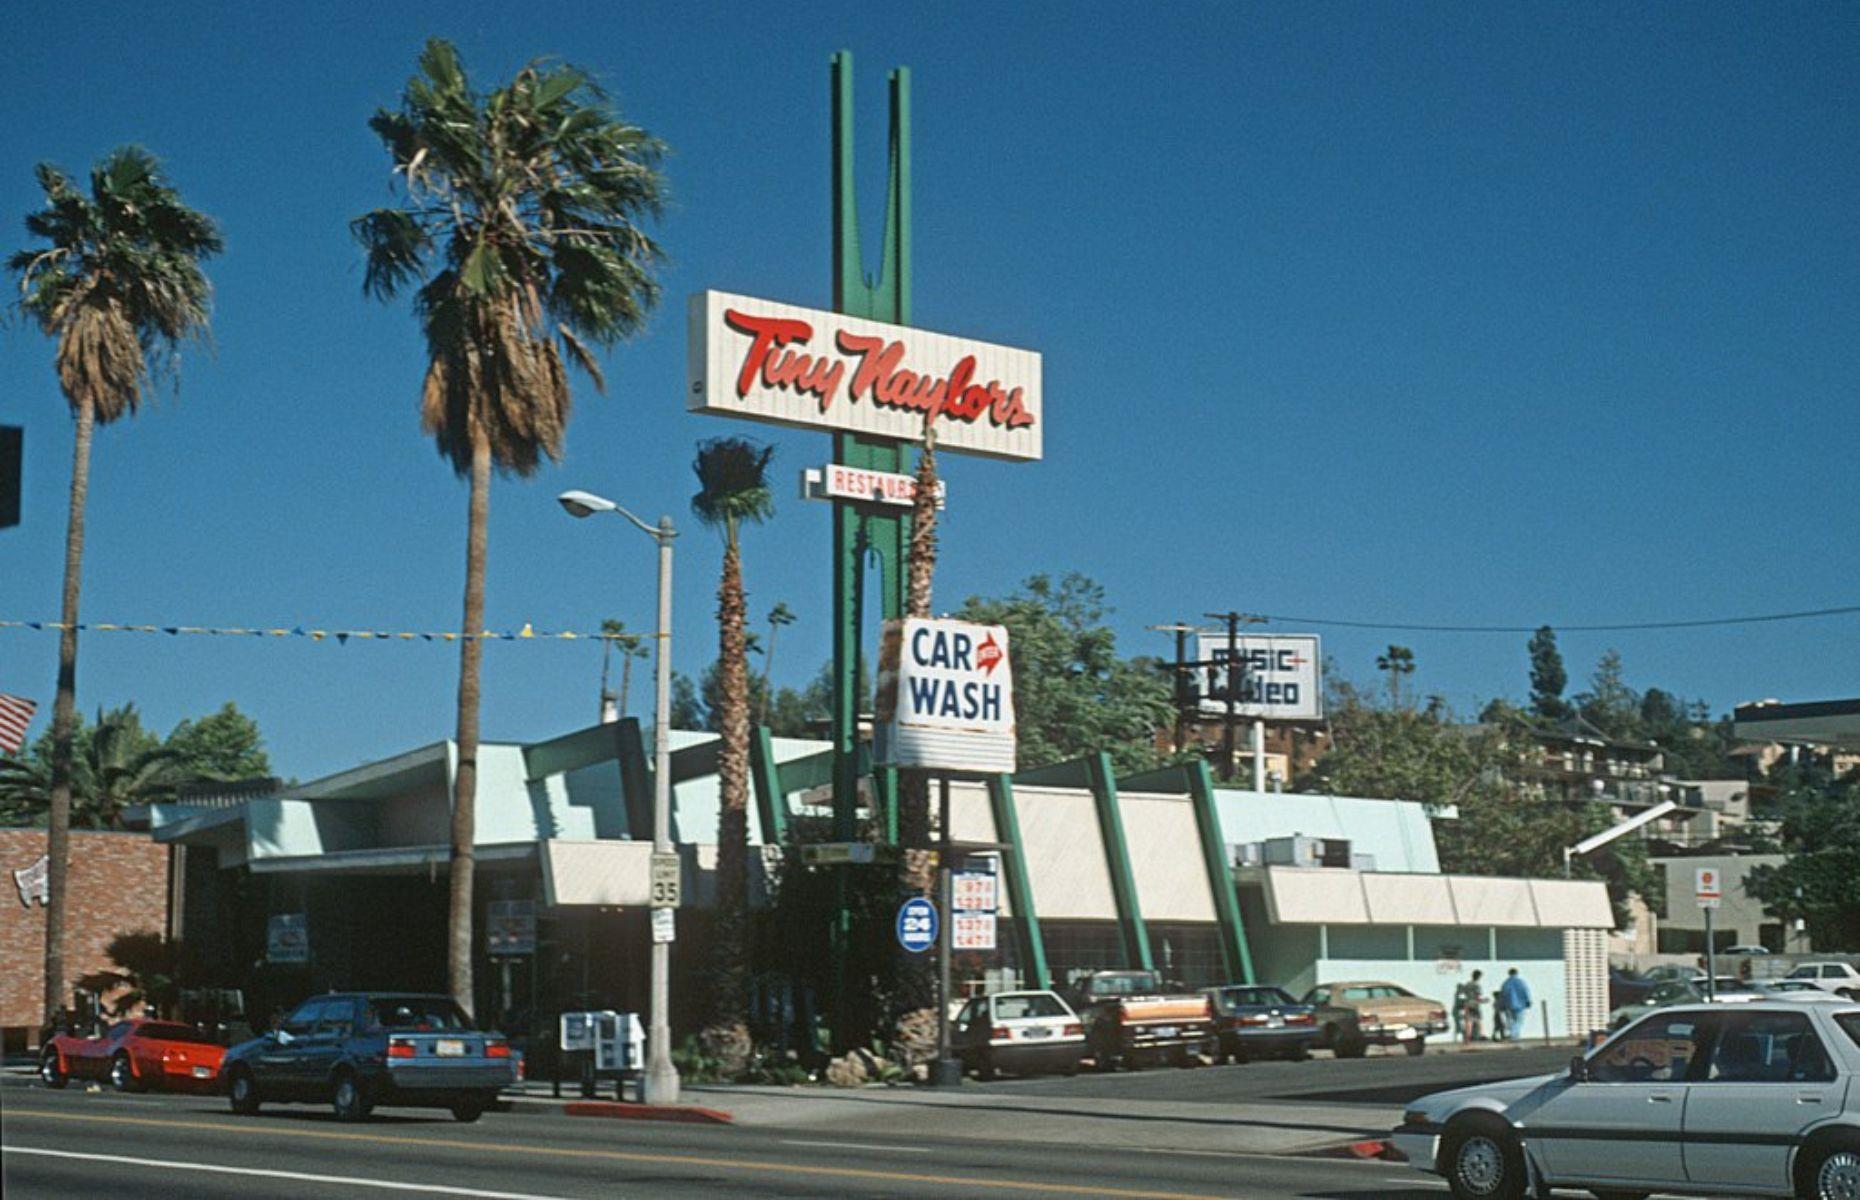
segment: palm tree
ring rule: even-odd
[[[927,416],[916,472],[906,591],[906,616],[923,617],[931,616],[932,585],[938,550],[936,500],[938,485],[934,424]],[[935,977],[930,956],[905,954],[899,972],[893,1038],[898,1055],[912,1064],[934,1058],[937,1041]],[[931,847],[929,776],[922,771],[906,770],[899,782],[899,885],[905,897],[929,895],[935,888],[935,875]]]
[[[1401,703],[1401,678],[1415,670],[1414,654],[1410,648],[1390,644],[1384,654],[1377,656],[1377,667],[1388,674],[1392,704],[1398,708]]]
[[[437,38],[427,42],[397,110],[379,110],[369,122],[391,156],[400,203],[359,216],[350,227],[367,252],[364,292],[385,300],[418,282],[413,303],[426,339],[428,359],[422,395],[422,425],[457,474],[469,480],[468,532],[457,711],[458,760],[451,823],[449,982],[455,1001],[472,1012],[472,905],[474,818],[488,508],[492,470],[525,477],[559,455],[572,401],[565,363],[572,362],[605,390],[594,347],[610,347],[639,329],[659,290],[650,272],[661,253],[637,222],[660,209],[662,143],[621,119],[592,80],[572,67],[531,64],[487,95],[474,90],[452,45]]]
[[[751,1045],[744,1018],[747,1007],[747,980],[744,939],[747,896],[747,811],[749,787],[749,676],[747,658],[746,598],[741,574],[740,527],[765,520],[774,512],[767,471],[774,450],[743,439],[721,438],[701,442],[693,467],[701,485],[691,504],[698,519],[724,533],[724,552],[718,598],[719,631],[717,725],[720,732],[717,918],[712,950],[711,1013],[701,1038],[707,1053],[720,1061],[726,1076],[746,1070]]]
[[[630,687],[630,678],[634,661],[647,656],[651,652],[645,645],[645,635],[625,632],[624,621],[609,618],[602,621],[603,647],[601,690],[603,718],[606,704],[617,697],[608,689],[609,660],[613,651],[617,649],[622,657],[622,682],[617,698],[617,715],[622,718],[626,717]]]
[[[185,206],[148,150],[128,145],[110,152],[91,171],[88,195],[58,167],[41,163],[35,173],[47,206],[25,218],[27,231],[50,245],[20,250],[7,260],[21,288],[20,309],[56,341],[56,373],[76,424],[62,594],[58,676],[53,710],[48,842],[49,871],[43,995],[48,1018],[55,1015],[64,993],[64,935],[80,586],[91,446],[95,427],[135,413],[155,377],[173,372],[181,343],[208,333],[210,286],[200,264],[223,247],[212,219]]]
[[[798,620],[785,602],[777,602],[768,615],[769,632],[763,677],[762,693],[759,699],[759,713],[757,719],[758,725],[767,725],[768,709],[772,692],[772,673],[775,647],[779,628],[793,624]]]
[[[121,829],[123,812],[132,806],[171,800],[184,773],[179,752],[164,746],[144,728],[133,703],[110,711],[99,710],[95,725],[88,729],[78,720],[73,733],[74,752],[68,780],[70,798],[69,817],[71,826],[98,829]],[[50,809],[54,793],[52,757],[36,752],[25,758],[0,758],[0,810],[27,822]]]

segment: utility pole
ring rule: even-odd
[[[1205,613],[1205,618],[1224,622],[1227,630],[1227,666],[1224,686],[1226,694],[1221,771],[1222,780],[1232,781],[1237,752],[1236,737],[1239,694],[1245,675],[1245,665],[1239,661],[1238,630],[1241,624],[1262,623],[1266,618],[1230,611],[1223,613]],[[1256,790],[1263,790],[1257,782],[1263,757],[1263,723],[1256,722],[1254,729]]]
[[[1156,632],[1170,632],[1174,634],[1175,657],[1171,666],[1174,684],[1175,723],[1172,749],[1179,754],[1186,745],[1191,693],[1189,682],[1190,663],[1187,659],[1186,639],[1189,634],[1203,632],[1202,627],[1183,623],[1148,626],[1149,630]]]

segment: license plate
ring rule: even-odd
[[[1284,1019],[1280,1016],[1275,1015],[1268,1018],[1267,1025],[1268,1028],[1282,1028],[1285,1024]]]
[[[454,1039],[441,1039],[436,1042],[435,1053],[440,1056],[462,1056],[466,1054],[465,1041]]]
[[[1417,1036],[1417,1031],[1411,1027],[1403,1027],[1395,1031],[1396,1038],[1405,1040],[1415,1038]]]
[[[1158,1027],[1154,1032],[1157,1037],[1166,1038],[1172,1038],[1177,1036],[1178,1031],[1177,1027],[1170,1026],[1168,1027]]]
[[[1023,1030],[1023,1036],[1028,1039],[1039,1039],[1051,1037],[1054,1031],[1049,1028],[1033,1027]]]
[[[192,1069],[192,1075],[196,1078],[210,1078],[213,1072],[211,1068],[206,1066],[194,1066]]]

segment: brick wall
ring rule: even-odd
[[[167,930],[169,897],[169,849],[140,834],[72,830],[67,891],[68,912],[65,927],[66,1004],[75,979],[110,966],[104,949],[117,933]],[[0,829],[0,965],[0,1027],[37,1029],[42,1019],[45,910],[36,900],[23,905],[12,872],[30,867],[46,852],[46,832],[39,829]]]

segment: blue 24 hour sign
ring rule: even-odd
[[[896,936],[901,946],[909,952],[921,954],[936,945],[939,924],[937,908],[928,900],[921,897],[914,897],[901,904],[896,921]]]

